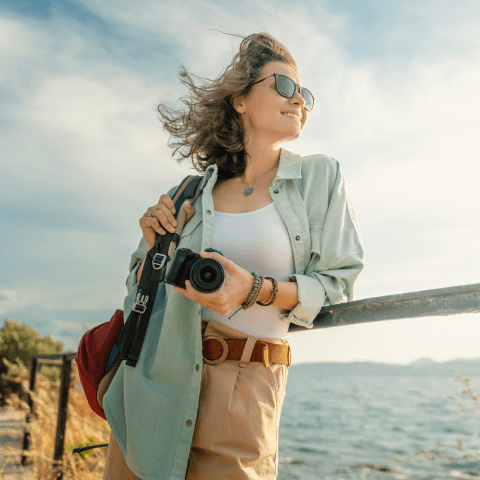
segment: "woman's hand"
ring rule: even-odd
[[[254,279],[253,275],[230,260],[215,252],[205,252],[201,251],[199,255],[203,258],[213,258],[221,263],[225,271],[225,278],[224,282],[220,288],[214,292],[204,293],[197,290],[192,286],[189,280],[186,280],[186,289],[175,286],[173,290],[216,312],[223,316],[227,314],[247,300],[249,294],[253,287]]]
[[[142,229],[143,235],[149,250],[155,245],[155,233],[166,234],[165,229],[173,233],[177,226],[177,222],[174,217],[175,211],[175,206],[171,198],[167,195],[163,194],[156,205],[148,208],[144,215],[140,218],[139,223]],[[196,212],[190,204],[189,200],[185,200],[183,205],[186,213],[186,224]]]

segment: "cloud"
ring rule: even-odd
[[[40,308],[44,330],[69,333],[72,316],[66,315],[61,326],[56,312],[71,309],[86,319],[90,312],[103,311],[94,318],[103,323],[108,309],[122,308],[129,259],[141,236],[138,219],[159,197],[187,175],[196,173],[187,162],[177,166],[155,111],[158,102],[186,93],[176,76],[180,62],[197,75],[213,79],[227,66],[242,39],[207,29],[242,35],[267,30],[287,46],[298,64],[302,83],[314,93],[317,102],[300,140],[284,146],[303,155],[325,153],[340,161],[364,237],[367,265],[356,286],[357,298],[478,282],[477,238],[479,233],[477,181],[479,171],[476,139],[480,124],[478,113],[480,75],[478,37],[479,19],[470,1],[459,9],[446,2],[403,3],[395,24],[380,20],[372,22],[373,37],[360,39],[357,32],[367,27],[353,14],[316,3],[278,7],[274,2],[217,4],[207,1],[178,4],[148,0],[134,4],[122,0],[115,4],[86,0],[73,9],[53,3],[47,15],[40,17],[11,12],[0,17],[0,53],[4,67],[0,72],[0,93],[3,105],[0,120],[0,198],[2,239],[0,290],[0,314],[15,312],[34,322]],[[389,44],[382,51],[373,49],[373,42]],[[408,38],[407,55],[398,47]],[[407,17],[426,27],[419,30]]]

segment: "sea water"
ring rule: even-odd
[[[419,367],[374,364],[370,363],[294,365],[290,367],[279,430],[279,480],[348,479],[451,479],[455,478],[480,479],[480,400],[461,393],[466,387],[451,369],[455,368],[462,377],[468,378],[473,392],[480,395],[480,362],[454,362]],[[477,460],[463,457],[466,453],[475,454]],[[414,455],[425,451],[435,459],[429,460],[425,454]],[[462,407],[477,410],[457,411]],[[444,457],[434,455],[435,450]],[[454,397],[460,404],[449,398]]]

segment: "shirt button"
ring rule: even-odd
[[[186,423],[187,427],[191,427],[192,425],[192,423],[190,419],[186,421]]]
[[[208,209],[206,210],[207,214],[211,215],[212,212]]]
[[[198,363],[196,366],[196,371],[199,371],[199,367],[200,368]]]
[[[298,236],[295,237],[297,241],[300,240],[300,236],[296,235]]]
[[[279,190],[274,190],[274,193],[277,194],[279,193]]]

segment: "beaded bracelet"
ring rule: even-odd
[[[249,308],[247,306],[249,305],[253,297],[256,292],[258,287],[259,279],[260,275],[255,272],[251,272],[251,273],[255,278],[253,287],[246,301],[241,305],[243,309]]]
[[[262,306],[266,306],[274,304],[275,301],[278,296],[278,282],[271,277],[264,277],[260,275],[255,272],[251,272],[254,277],[254,284],[252,289],[246,301],[240,306],[245,310],[249,308],[255,303]],[[269,298],[266,303],[262,303],[257,301],[261,294],[263,287],[265,278],[272,281],[273,285],[271,288],[271,293]]]
[[[270,305],[274,303],[278,295],[277,291],[278,289],[278,282],[271,277],[264,277],[255,272],[251,272],[252,275],[254,275],[254,284],[252,289],[247,299],[229,318],[230,319],[242,308],[245,310],[251,307],[255,303],[264,306]],[[261,303],[257,301],[261,293],[263,286],[264,278],[270,279],[274,283],[271,289],[273,296],[273,300],[271,295],[268,303]]]
[[[254,297],[251,301],[247,306],[246,309],[251,307],[257,300],[258,299],[263,288],[264,280],[264,278],[261,274],[260,277],[260,284],[256,292],[255,293]]]
[[[265,279],[268,279],[272,281],[273,285],[271,288],[271,294],[267,302],[263,303],[262,303],[258,301],[256,303],[262,306],[265,306],[272,305],[275,301],[278,295],[278,283],[274,278],[270,277],[265,277]]]
[[[245,310],[251,307],[258,297],[260,293],[263,286],[263,276],[260,275],[255,272],[251,272],[255,277],[254,284],[247,301],[242,304],[242,308]]]

